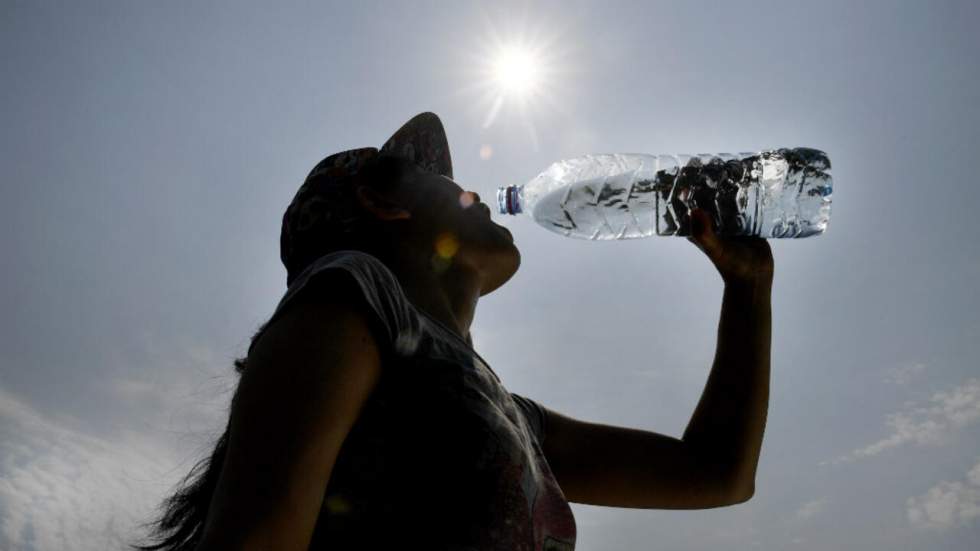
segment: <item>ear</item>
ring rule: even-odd
[[[411,218],[411,213],[406,209],[391,201],[387,198],[370,187],[362,185],[357,187],[355,191],[356,199],[363,208],[373,214],[378,218],[386,221]]]

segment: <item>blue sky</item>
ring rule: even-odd
[[[279,300],[286,284],[277,249],[281,215],[309,168],[329,152],[379,144],[415,113],[434,110],[446,124],[458,183],[490,200],[498,186],[525,182],[556,159],[601,152],[685,153],[750,151],[770,147],[810,146],[830,154],[835,184],[833,214],[827,234],[803,240],[771,240],[775,261],[771,402],[755,497],[743,505],[707,511],[630,510],[574,505],[581,549],[873,549],[975,549],[980,539],[980,258],[976,213],[980,200],[975,157],[980,139],[979,7],[973,2],[460,2],[44,3],[0,2],[0,158],[2,162],[0,326],[0,549],[116,549],[220,433],[235,380],[231,365]],[[701,393],[713,356],[723,283],[705,257],[683,238],[591,242],[562,238],[524,219],[493,214],[513,232],[524,262],[513,280],[481,301],[472,330],[476,346],[509,388],[574,417],[681,435]],[[506,99],[490,126],[491,91],[477,80],[497,41],[541,46],[549,63],[546,92],[522,104]]]

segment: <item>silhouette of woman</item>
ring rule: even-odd
[[[287,271],[287,289],[275,312],[253,337],[246,357],[235,362],[240,378],[225,431],[211,455],[192,470],[155,525],[155,541],[140,549],[375,549],[400,547],[439,549],[573,550],[577,528],[568,502],[635,508],[698,509],[741,503],[752,496],[768,401],[772,255],[764,239],[718,237],[706,212],[694,211],[694,242],[717,267],[725,285],[717,352],[704,394],[681,440],[645,430],[578,421],[509,391],[473,347],[469,330],[479,298],[499,288],[517,272],[521,256],[509,232],[491,220],[489,207],[454,182],[448,144],[440,119],[430,112],[413,117],[380,148],[361,148],[331,155],[314,167],[283,216],[280,254]]]

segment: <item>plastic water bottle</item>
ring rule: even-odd
[[[690,209],[699,208],[710,213],[718,234],[757,236],[765,238],[802,238],[823,233],[829,223],[832,187],[829,159],[823,151],[806,148],[784,148],[753,153],[680,155],[613,154],[592,155],[556,162],[525,185],[498,188],[497,197],[501,214],[528,214],[542,227],[565,236],[593,240],[631,239],[654,236],[691,236]]]

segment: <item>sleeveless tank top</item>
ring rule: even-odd
[[[493,370],[464,340],[410,302],[393,273],[377,258],[361,251],[338,251],[319,258],[289,286],[267,327],[302,290],[327,279],[319,276],[330,271],[353,279],[363,298],[382,354],[382,374],[378,384],[344,442],[331,475],[309,549],[385,549],[420,548],[439,550],[567,551],[574,549],[576,527],[572,511],[551,471],[541,448],[546,434],[545,415],[537,402],[507,391]]]

